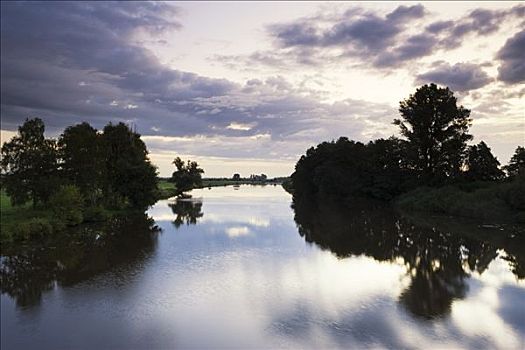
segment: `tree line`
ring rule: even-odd
[[[399,103],[400,118],[392,122],[400,128],[401,137],[393,136],[387,139],[379,139],[371,141],[366,144],[341,137],[337,141],[325,142],[309,149],[299,160],[291,177],[294,194],[300,196],[307,194],[322,194],[344,197],[358,196],[386,200],[390,200],[402,194],[421,186],[440,187],[447,185],[481,182],[496,182],[511,179],[523,179],[525,175],[525,147],[518,147],[509,164],[503,168],[484,141],[468,147],[467,142],[473,139],[469,131],[471,123],[470,110],[458,105],[453,93],[448,87],[439,87],[433,83],[418,88],[414,94]]]
[[[62,203],[66,211],[70,203],[80,203],[81,207],[125,208],[142,209],[155,202],[157,190],[157,171],[148,158],[148,151],[139,134],[133,131],[125,123],[107,124],[100,132],[86,122],[67,127],[57,139],[45,138],[45,123],[39,118],[27,119],[18,129],[18,134],[3,145],[1,150],[2,184],[13,205],[21,205],[31,200],[34,207],[52,204],[58,205]]]

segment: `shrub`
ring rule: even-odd
[[[503,197],[506,203],[513,209],[521,211],[525,211],[525,180],[517,179],[506,185],[506,189],[503,194]]]
[[[398,207],[404,210],[414,211],[431,212],[443,214],[490,220],[497,220],[523,222],[525,221],[525,183],[516,180],[509,183],[473,183],[472,186],[447,186],[440,188],[419,188],[403,195],[398,198],[397,203]]]
[[[109,218],[110,214],[107,210],[100,206],[95,206],[93,207],[89,207],[85,209],[83,214],[85,223],[86,222],[100,222],[105,221]]]
[[[60,188],[51,198],[49,202],[54,218],[68,226],[72,226],[77,225],[83,221],[82,209],[83,205],[83,199],[78,188],[73,185],[65,185]]]
[[[14,240],[21,240],[36,239],[45,237],[53,233],[53,227],[47,218],[32,218],[25,222],[21,223],[17,225],[12,227],[12,236]]]

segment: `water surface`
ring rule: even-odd
[[[14,252],[3,252],[1,263],[1,349],[46,348],[60,349],[129,348],[429,348],[523,348],[525,336],[524,234],[520,227],[466,225],[440,218],[403,218],[388,209],[365,206],[341,208],[332,203],[303,200],[292,204],[292,198],[278,186],[230,186],[192,191],[192,200],[159,202],[144,215],[94,228],[80,238],[65,238],[55,243]]]

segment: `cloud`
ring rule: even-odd
[[[1,57],[2,61],[2,78],[1,101],[3,127],[12,128],[27,116],[44,114],[51,127],[59,127],[79,119],[87,119],[99,125],[110,120],[133,120],[144,114],[152,114],[161,118],[168,118],[169,108],[159,113],[159,101],[169,102],[196,97],[209,97],[226,93],[236,85],[224,79],[212,79],[168,68],[160,63],[154,55],[136,42],[137,37],[144,35],[159,37],[181,28],[178,9],[170,4],[133,2],[113,4],[100,2],[58,3],[50,2],[32,3],[2,3]],[[170,113],[172,119],[182,119],[186,117],[183,113]],[[194,124],[203,124],[196,120]]]
[[[275,24],[268,27],[268,33],[275,41],[277,51],[257,52],[248,57],[252,61],[270,65],[297,64],[327,64],[355,58],[362,64],[385,70],[401,67],[416,59],[432,55],[439,50],[451,50],[460,46],[468,35],[485,36],[498,30],[504,21],[522,18],[525,13],[525,6],[518,5],[506,10],[476,9],[455,20],[437,21],[424,26],[422,20],[428,11],[421,5],[401,6],[383,16],[357,7],[338,14],[320,14],[283,24]]]
[[[416,83],[421,84],[432,82],[450,87],[453,91],[457,91],[461,92],[478,89],[490,83],[492,80],[480,67],[474,64],[464,63],[458,63],[452,66],[447,63],[441,63],[435,68],[425,73],[416,76]]]
[[[1,57],[2,61],[1,98],[2,128],[13,130],[28,117],[38,116],[44,119],[49,131],[59,134],[65,126],[86,120],[99,129],[109,121],[122,121],[133,124],[146,138],[148,145],[157,151],[177,150],[189,154],[266,159],[294,159],[313,143],[336,138],[342,135],[364,140],[369,124],[383,120],[387,128],[374,127],[375,132],[390,133],[388,127],[395,109],[385,104],[354,100],[326,103],[322,102],[321,93],[299,86],[295,86],[282,76],[270,76],[263,79],[251,79],[243,83],[207,77],[174,69],[162,64],[153,53],[141,45],[145,39],[159,40],[182,28],[179,9],[168,3],[139,3],[133,2],[110,4],[97,2],[63,3],[32,3],[2,3],[1,20]],[[172,137],[171,142],[148,139],[148,135]],[[412,15],[401,10],[390,22]]]
[[[365,12],[358,9],[354,11],[348,11],[343,14],[334,16],[328,19],[320,16],[298,20],[292,23],[272,25],[268,27],[269,34],[276,40],[278,47],[289,49],[294,49],[291,53],[295,55],[296,59],[305,63],[311,62],[316,64],[317,60],[305,59],[319,52],[312,49],[341,49],[335,55],[364,57],[369,56],[377,56],[382,51],[395,44],[395,40],[412,21],[421,18],[425,15],[424,7],[420,5],[413,6],[400,6],[383,17],[371,12]],[[322,27],[319,18],[323,18],[321,22],[328,22],[328,26]],[[259,54],[259,56],[267,58],[272,56]]]
[[[507,40],[503,47],[498,51],[497,57],[502,62],[498,70],[498,79],[508,84],[525,82],[525,30],[522,30]]]

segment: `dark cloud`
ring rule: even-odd
[[[423,17],[425,13],[425,10],[423,6],[418,4],[413,6],[400,6],[386,16],[387,19],[396,22],[405,21],[410,19]]]
[[[429,25],[425,28],[426,32],[433,34],[437,34],[454,26],[454,21],[448,20],[450,21],[440,21],[434,22]]]
[[[469,35],[484,36],[497,31],[505,20],[516,18],[522,18],[525,13],[525,6],[519,5],[506,10],[476,9],[455,20],[436,21],[425,26],[421,25],[420,20],[427,12],[421,4],[412,6],[400,6],[384,16],[357,8],[353,8],[339,15],[318,15],[313,17],[299,19],[291,23],[269,26],[269,34],[276,40],[278,48],[287,50],[278,52],[274,51],[265,55],[259,54],[254,60],[263,57],[267,58],[271,57],[273,62],[288,62],[292,57],[294,63],[315,64],[351,58],[357,58],[367,65],[383,69],[395,68],[408,63],[415,59],[431,55],[439,50],[449,50],[459,47]]]
[[[415,58],[421,57],[430,54],[437,43],[437,39],[432,36],[424,34],[420,34],[409,37],[404,43],[391,50],[386,50],[378,55],[374,61],[374,65],[378,67],[394,67]]]
[[[56,135],[66,126],[82,121],[87,121],[100,128],[109,121],[123,121],[134,124],[143,135],[182,137],[200,140],[221,140],[223,146],[204,142],[201,148],[185,141],[176,146],[189,145],[201,153],[250,157],[273,158],[283,146],[279,142],[288,142],[288,151],[279,153],[295,157],[313,142],[346,135],[361,139],[368,122],[359,117],[368,113],[374,121],[385,117],[387,126],[393,112],[390,106],[359,101],[349,103],[329,104],[320,102],[320,94],[300,87],[295,87],[282,77],[276,76],[261,80],[250,80],[245,84],[234,83],[225,79],[214,79],[164,66],[144,45],[144,40],[165,40],[170,31],[182,29],[177,8],[167,3],[124,2],[120,3],[90,2],[1,3],[1,112],[3,129],[14,130],[25,118],[37,116],[44,119],[49,130]],[[264,147],[255,149],[242,144],[251,141],[264,142]],[[272,141],[280,145],[271,154],[267,152]],[[233,138],[231,142],[223,141],[229,137]],[[237,150],[228,152],[227,147]]]
[[[201,120],[188,114],[191,110],[186,106],[173,108],[175,101],[223,95],[234,89],[236,85],[224,79],[212,79],[168,68],[162,65],[153,54],[134,41],[135,35],[143,32],[160,37],[167,31],[181,28],[178,18],[178,9],[170,4],[136,2],[116,3],[92,2],[52,2],[32,3],[2,3],[1,32],[1,103],[3,128],[13,128],[29,115],[42,115],[51,126],[62,127],[73,120],[87,119],[99,126],[110,120],[133,120],[147,124],[148,120],[141,120],[140,116],[145,114],[155,123],[154,119],[178,121],[177,131],[182,133],[208,125]]]
[[[416,77],[416,83],[421,84],[432,82],[449,87],[454,91],[458,91],[460,92],[478,89],[490,83],[493,80],[478,66],[473,64],[463,63],[458,63],[452,66],[447,63],[441,63],[435,68],[425,73],[421,74]]]
[[[375,52],[388,46],[410,21],[422,17],[425,9],[420,5],[407,7],[402,5],[384,17],[380,17],[373,13],[360,11],[348,12],[343,15],[332,19],[332,25],[326,29],[320,29],[318,23],[318,17],[300,20],[292,23],[269,26],[269,32],[277,41],[279,46],[287,48],[304,46],[315,47],[327,47],[340,46],[364,52]]]
[[[497,58],[502,62],[498,70],[498,79],[506,83],[520,83],[525,81],[525,29],[520,32],[516,33],[513,37],[509,38],[497,54]]]

